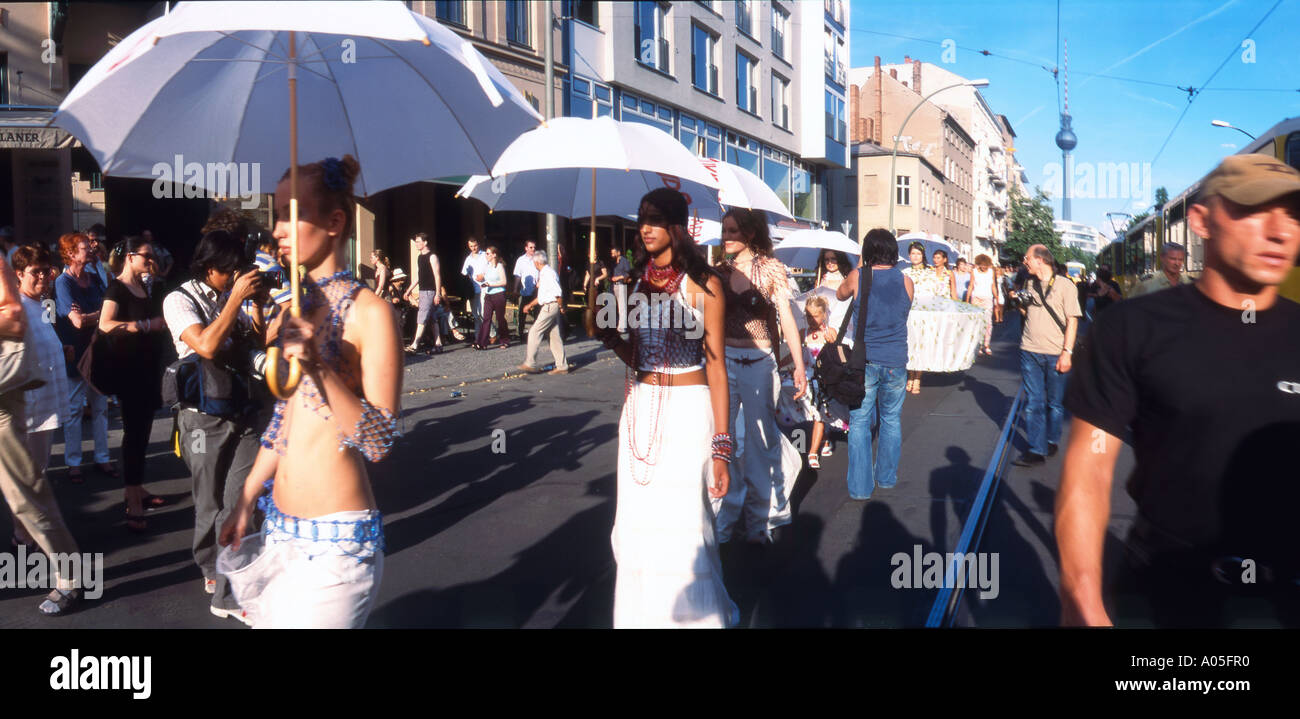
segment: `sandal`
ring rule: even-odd
[[[65,590],[53,589],[39,606],[39,611],[46,616],[59,616],[70,613],[81,601],[83,597],[82,589]]]
[[[829,441],[826,441],[822,448],[820,453],[822,457],[827,457],[832,456],[833,452],[833,443]]]
[[[166,506],[169,502],[164,498],[153,494],[147,493],[142,497],[142,504],[146,510],[160,508]]]
[[[128,507],[126,511],[126,528],[133,533],[140,534],[144,533],[148,531],[148,523],[146,518],[142,515],[132,515]]]
[[[85,482],[84,475],[79,467],[69,467],[68,478],[71,484],[78,485],[83,485]]]
[[[820,459],[817,453],[810,453],[808,457],[808,463],[810,468],[815,469],[820,469]]]

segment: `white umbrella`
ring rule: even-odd
[[[548,212],[571,218],[598,215],[625,215],[636,210],[639,199],[649,191],[665,186],[680,190],[687,198],[694,215],[719,220],[721,211],[717,201],[717,183],[685,147],[659,128],[637,123],[619,122],[607,117],[592,119],[559,117],[518,137],[501,155],[488,177],[474,176],[458,191],[458,195],[482,200],[491,210]],[[596,168],[596,189],[592,185],[592,168]]]
[[[718,197],[721,204],[730,207],[738,207],[764,211],[774,218],[794,219],[792,215],[776,193],[759,177],[743,167],[712,158],[700,158],[700,162],[716,181],[719,188]]]
[[[256,174],[258,189],[269,193],[290,164],[290,134],[295,128],[299,155],[313,160],[352,153],[362,165],[357,190],[363,197],[390,187],[438,177],[486,172],[510,142],[543,119],[513,85],[465,39],[434,20],[410,11],[400,2],[181,2],[168,14],[141,27],[108,52],[72,90],[50,122],[82,140],[107,175],[152,179],[179,166],[184,176],[172,178],[231,198],[251,189],[252,178],[238,186],[239,172],[188,172],[186,164],[247,163]],[[304,115],[297,128],[287,126],[289,67],[296,67],[296,100]],[[290,33],[294,33],[295,58],[290,62]]]
[[[485,171],[515,135],[542,119],[512,85],[463,38],[431,19],[412,12],[399,2],[209,2],[179,4],[174,11],[139,28],[105,55],[71,91],[51,121],[82,140],[107,175],[181,182],[224,196],[245,196],[271,190],[285,168],[289,168],[292,313],[298,316],[297,171],[299,149],[313,158],[351,154],[361,162],[360,190],[363,195],[421,179]],[[279,386],[277,357],[269,352],[268,385],[282,399],[296,387],[300,367],[291,362],[288,384]],[[297,116],[299,97],[309,115],[300,127]]]
[[[948,254],[950,266],[955,264],[957,258],[953,247],[946,241],[942,239],[937,235],[929,235],[920,232],[906,233],[897,239],[899,254],[899,265],[905,267],[911,265],[908,256],[908,246],[914,242],[920,242],[924,245],[925,260],[927,264],[931,263],[935,250],[943,250]]]
[[[773,254],[787,266],[807,269],[818,268],[823,251],[830,250],[841,252],[849,256],[851,264],[855,265],[860,252],[859,244],[854,242],[841,232],[817,229],[791,231],[776,247]]]

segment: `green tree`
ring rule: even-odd
[[[1165,187],[1161,186],[1161,187],[1156,188],[1154,195],[1154,209],[1163,208],[1169,201],[1168,193]]]
[[[1010,223],[1004,248],[1007,253],[1022,257],[1030,246],[1037,244],[1045,245],[1052,253],[1054,257],[1065,258],[1067,254],[1053,225],[1054,215],[1049,199],[1040,187],[1036,187],[1034,197],[1026,197],[1013,185],[1010,190]]]

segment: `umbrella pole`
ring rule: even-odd
[[[290,206],[289,211],[291,251],[290,255],[291,300],[290,311],[295,318],[301,316],[300,297],[297,178],[298,172],[297,142],[296,61],[295,32],[288,31],[288,71],[290,142]],[[278,399],[288,399],[296,389],[301,376],[301,366],[296,358],[290,360],[289,375],[284,386],[279,381],[280,347],[270,347],[267,351],[266,377],[269,389]]]
[[[596,305],[597,267],[596,228],[595,224],[596,214],[596,167],[591,167],[591,212],[589,230],[589,283],[586,289],[587,307],[584,316],[584,323],[588,336],[594,338],[596,334]]]

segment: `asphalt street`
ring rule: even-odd
[[[513,368],[523,360],[523,346],[477,352],[459,345],[441,355],[408,357],[403,400],[403,436],[386,462],[372,467],[371,477],[388,536],[385,569],[370,627],[610,627],[615,566],[608,537],[614,520],[616,439],[625,375],[623,366],[591,340],[569,342],[569,356],[579,367],[569,375],[524,375]],[[728,589],[741,607],[744,627],[890,627],[923,625],[936,591],[894,587],[890,579],[894,554],[953,550],[1018,385],[1017,326],[1008,322],[995,334],[997,354],[963,373],[928,376],[920,396],[908,395],[903,407],[903,446],[899,484],[864,502],[851,501],[844,483],[848,451],[842,438],[817,472],[805,467],[793,492],[795,519],[770,546],[724,544],[723,559]],[[188,474],[168,446],[170,419],[160,414],[154,426],[146,487],[173,503],[150,514],[148,535],[126,531],[120,482],[91,472],[82,487],[67,483],[61,442],[54,449],[51,472],[58,496],[82,551],[105,553],[104,595],[70,616],[54,619],[38,615],[39,590],[0,589],[0,627],[117,628],[242,628],[235,620],[213,618],[189,549],[194,515]],[[966,603],[959,623],[982,626],[1051,625],[1058,617],[1055,550],[1050,518],[1059,474],[1059,455],[1041,469],[1009,471],[991,516],[983,550],[1002,552],[1000,596]],[[1119,540],[1132,508],[1117,481],[1111,538]],[[121,429],[114,417],[109,440],[116,456]],[[0,531],[10,531],[6,512]],[[1017,434],[1015,453],[1025,446]]]

